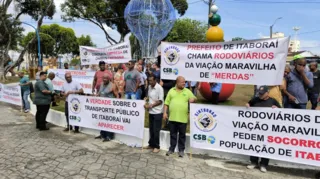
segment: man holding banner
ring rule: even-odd
[[[83,94],[83,90],[81,86],[78,82],[72,80],[72,78],[71,73],[66,73],[65,76],[66,83],[64,83],[64,84],[61,91],[61,95],[65,97],[66,98],[65,105],[65,113],[67,125],[67,128],[63,131],[67,131],[72,130],[72,126],[69,126],[69,115],[68,100],[68,96],[71,94]],[[75,133],[79,133],[79,127],[77,126],[75,126]]]
[[[194,95],[189,89],[185,88],[185,80],[183,76],[178,76],[176,82],[176,86],[169,91],[165,100],[165,104],[163,114],[163,120],[169,119],[167,113],[169,107],[170,135],[170,146],[169,151],[165,154],[168,156],[174,153],[177,143],[177,137],[179,134],[178,145],[179,153],[179,157],[183,157],[185,148],[186,136],[186,132],[188,120],[189,119],[188,115],[189,111],[188,112],[189,103],[193,103],[196,101],[196,97]]]
[[[26,113],[30,111],[30,104],[28,100],[28,98],[30,94],[30,83],[29,78],[24,75],[24,72],[19,72],[18,75],[20,79],[20,84],[19,84],[21,87],[22,98],[24,111]]]
[[[274,99],[270,97],[269,96],[269,90],[268,86],[260,86],[257,92],[258,92],[259,97],[255,97],[249,101],[246,105],[246,107],[264,107],[281,108],[281,105]],[[259,158],[255,156],[250,156],[250,158],[251,164],[246,167],[249,169],[253,169],[258,167],[259,166],[258,164]],[[267,168],[269,161],[269,159],[263,158],[262,158],[261,157],[260,166],[260,171],[263,172],[267,172],[266,166]]]

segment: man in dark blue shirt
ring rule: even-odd
[[[313,74],[310,72],[306,72],[305,70],[306,64],[306,60],[303,58],[301,58],[296,60],[295,64],[295,68],[290,72],[286,78],[287,86],[286,96],[288,97],[289,101],[288,108],[301,109],[306,109],[307,103],[308,101],[307,90],[312,88],[314,85],[313,78]]]

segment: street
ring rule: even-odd
[[[211,158],[205,155],[201,156],[193,155],[191,160],[187,155],[182,159],[177,157],[177,155],[166,157],[164,151],[154,154],[147,150],[142,150],[139,148],[133,148],[115,142],[103,143],[99,140],[95,140],[93,136],[83,134],[63,133],[62,128],[50,125],[50,130],[42,132],[35,129],[34,119],[33,115],[21,113],[19,108],[0,103],[0,112],[1,116],[0,123],[0,179],[28,178],[33,179],[56,178],[54,179],[71,178],[79,179],[86,178],[90,179],[101,178],[134,178],[138,179],[149,178],[184,178],[215,179],[254,179],[258,178],[273,179],[280,178],[293,179],[312,178],[316,171],[304,171],[296,169],[288,169],[271,167],[269,172],[264,174],[257,170],[247,170],[245,164],[239,164],[228,161]]]

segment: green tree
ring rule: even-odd
[[[77,48],[78,47],[77,38],[76,38],[74,30],[70,28],[66,28],[57,24],[53,24],[49,25],[43,25],[41,28],[41,32],[47,34],[52,37],[55,41],[54,50],[54,55],[57,56],[60,54],[64,54],[73,52],[75,48]]]
[[[14,0],[16,1],[10,0],[1,0],[0,3],[0,38],[0,80],[5,80],[5,76],[8,71],[13,68],[21,64],[22,61],[24,60],[23,57],[29,46],[34,42],[36,38],[31,39],[21,51],[19,56],[17,60],[13,64],[9,65],[10,58],[8,54],[9,50],[16,49],[18,43],[21,37],[21,34],[19,18],[22,14],[28,15],[35,20],[37,20],[37,29],[40,29],[44,17],[52,18],[55,12],[55,8],[53,0]],[[15,2],[15,13],[18,15],[14,16],[7,12],[9,7],[13,5],[13,2]]]
[[[80,54],[79,50],[79,46],[91,46],[95,47],[96,46],[92,41],[90,36],[89,35],[83,36],[85,35],[81,35],[78,39],[77,37],[77,42],[78,46],[74,49],[73,54],[78,55]]]
[[[124,41],[124,36],[130,32],[126,24],[124,17],[124,11],[126,7],[130,0],[112,0],[108,1],[104,0],[66,0],[61,6],[61,8],[64,13],[62,17],[65,21],[73,21],[76,19],[80,19],[88,21],[98,26],[104,33],[107,41],[111,44],[116,44]],[[184,15],[184,14],[188,8],[187,0],[171,0],[174,6],[177,10],[180,15]],[[118,41],[111,37],[108,31],[106,26],[110,27],[113,29],[118,31],[120,35],[120,40]]]
[[[163,41],[172,42],[179,42],[183,43],[188,42],[207,42],[206,40],[206,36],[207,26],[206,24],[201,22],[202,21],[193,20],[188,18],[184,18],[182,19],[178,19],[175,23],[172,29],[167,36]],[[138,59],[139,57],[140,51],[140,47],[134,35],[131,35],[129,39],[130,39],[131,49],[132,54],[138,55]]]
[[[231,41],[241,41],[246,40],[244,38],[240,37],[235,37],[231,39],[233,40]]]
[[[54,55],[54,47],[56,43],[54,39],[49,35],[44,33],[39,33],[41,41],[40,45],[41,51],[41,55],[44,55],[49,56]],[[21,44],[24,48],[28,43],[29,41],[35,37],[35,32],[30,32],[22,39]],[[38,49],[38,42],[36,39],[30,46],[29,44],[28,52],[32,54],[37,54],[38,52],[37,47]]]

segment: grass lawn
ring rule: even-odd
[[[249,101],[253,94],[253,86],[251,85],[236,85],[235,91],[234,92],[232,96],[226,101],[222,103],[220,103],[220,105],[239,106],[243,106]],[[65,102],[62,98],[59,103],[56,103],[60,106],[52,107],[50,108],[59,111],[64,112],[64,106]],[[198,103],[209,104],[211,103],[207,101],[200,95],[202,94],[198,93]],[[148,127],[149,125],[149,116],[147,111],[145,114],[145,127]],[[188,134],[190,130],[190,125],[188,125],[187,130]],[[164,121],[163,124],[164,126]]]
[[[19,82],[20,80],[21,79],[17,76],[8,76],[6,81],[3,82],[2,80],[1,83],[6,84]]]

